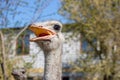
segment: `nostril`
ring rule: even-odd
[[[42,27],[44,26],[40,26],[38,27]]]

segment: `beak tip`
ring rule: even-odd
[[[28,27],[29,28],[33,25],[31,24],[29,24]]]

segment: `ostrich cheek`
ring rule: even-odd
[[[53,38],[53,39],[50,40],[52,41],[37,41],[38,46],[40,46],[40,48],[46,51],[51,51],[56,49],[59,48],[60,44],[60,42],[57,38]]]

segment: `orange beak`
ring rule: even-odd
[[[34,42],[37,41],[44,40],[48,40],[55,36],[56,33],[53,31],[49,29],[37,26],[33,25],[31,25],[30,24],[29,29],[38,37],[30,39],[30,41]]]

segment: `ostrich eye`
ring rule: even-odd
[[[22,71],[23,74],[25,74],[25,71]]]
[[[54,25],[53,29],[54,28],[56,30],[60,30],[60,25],[56,25],[58,24]]]

